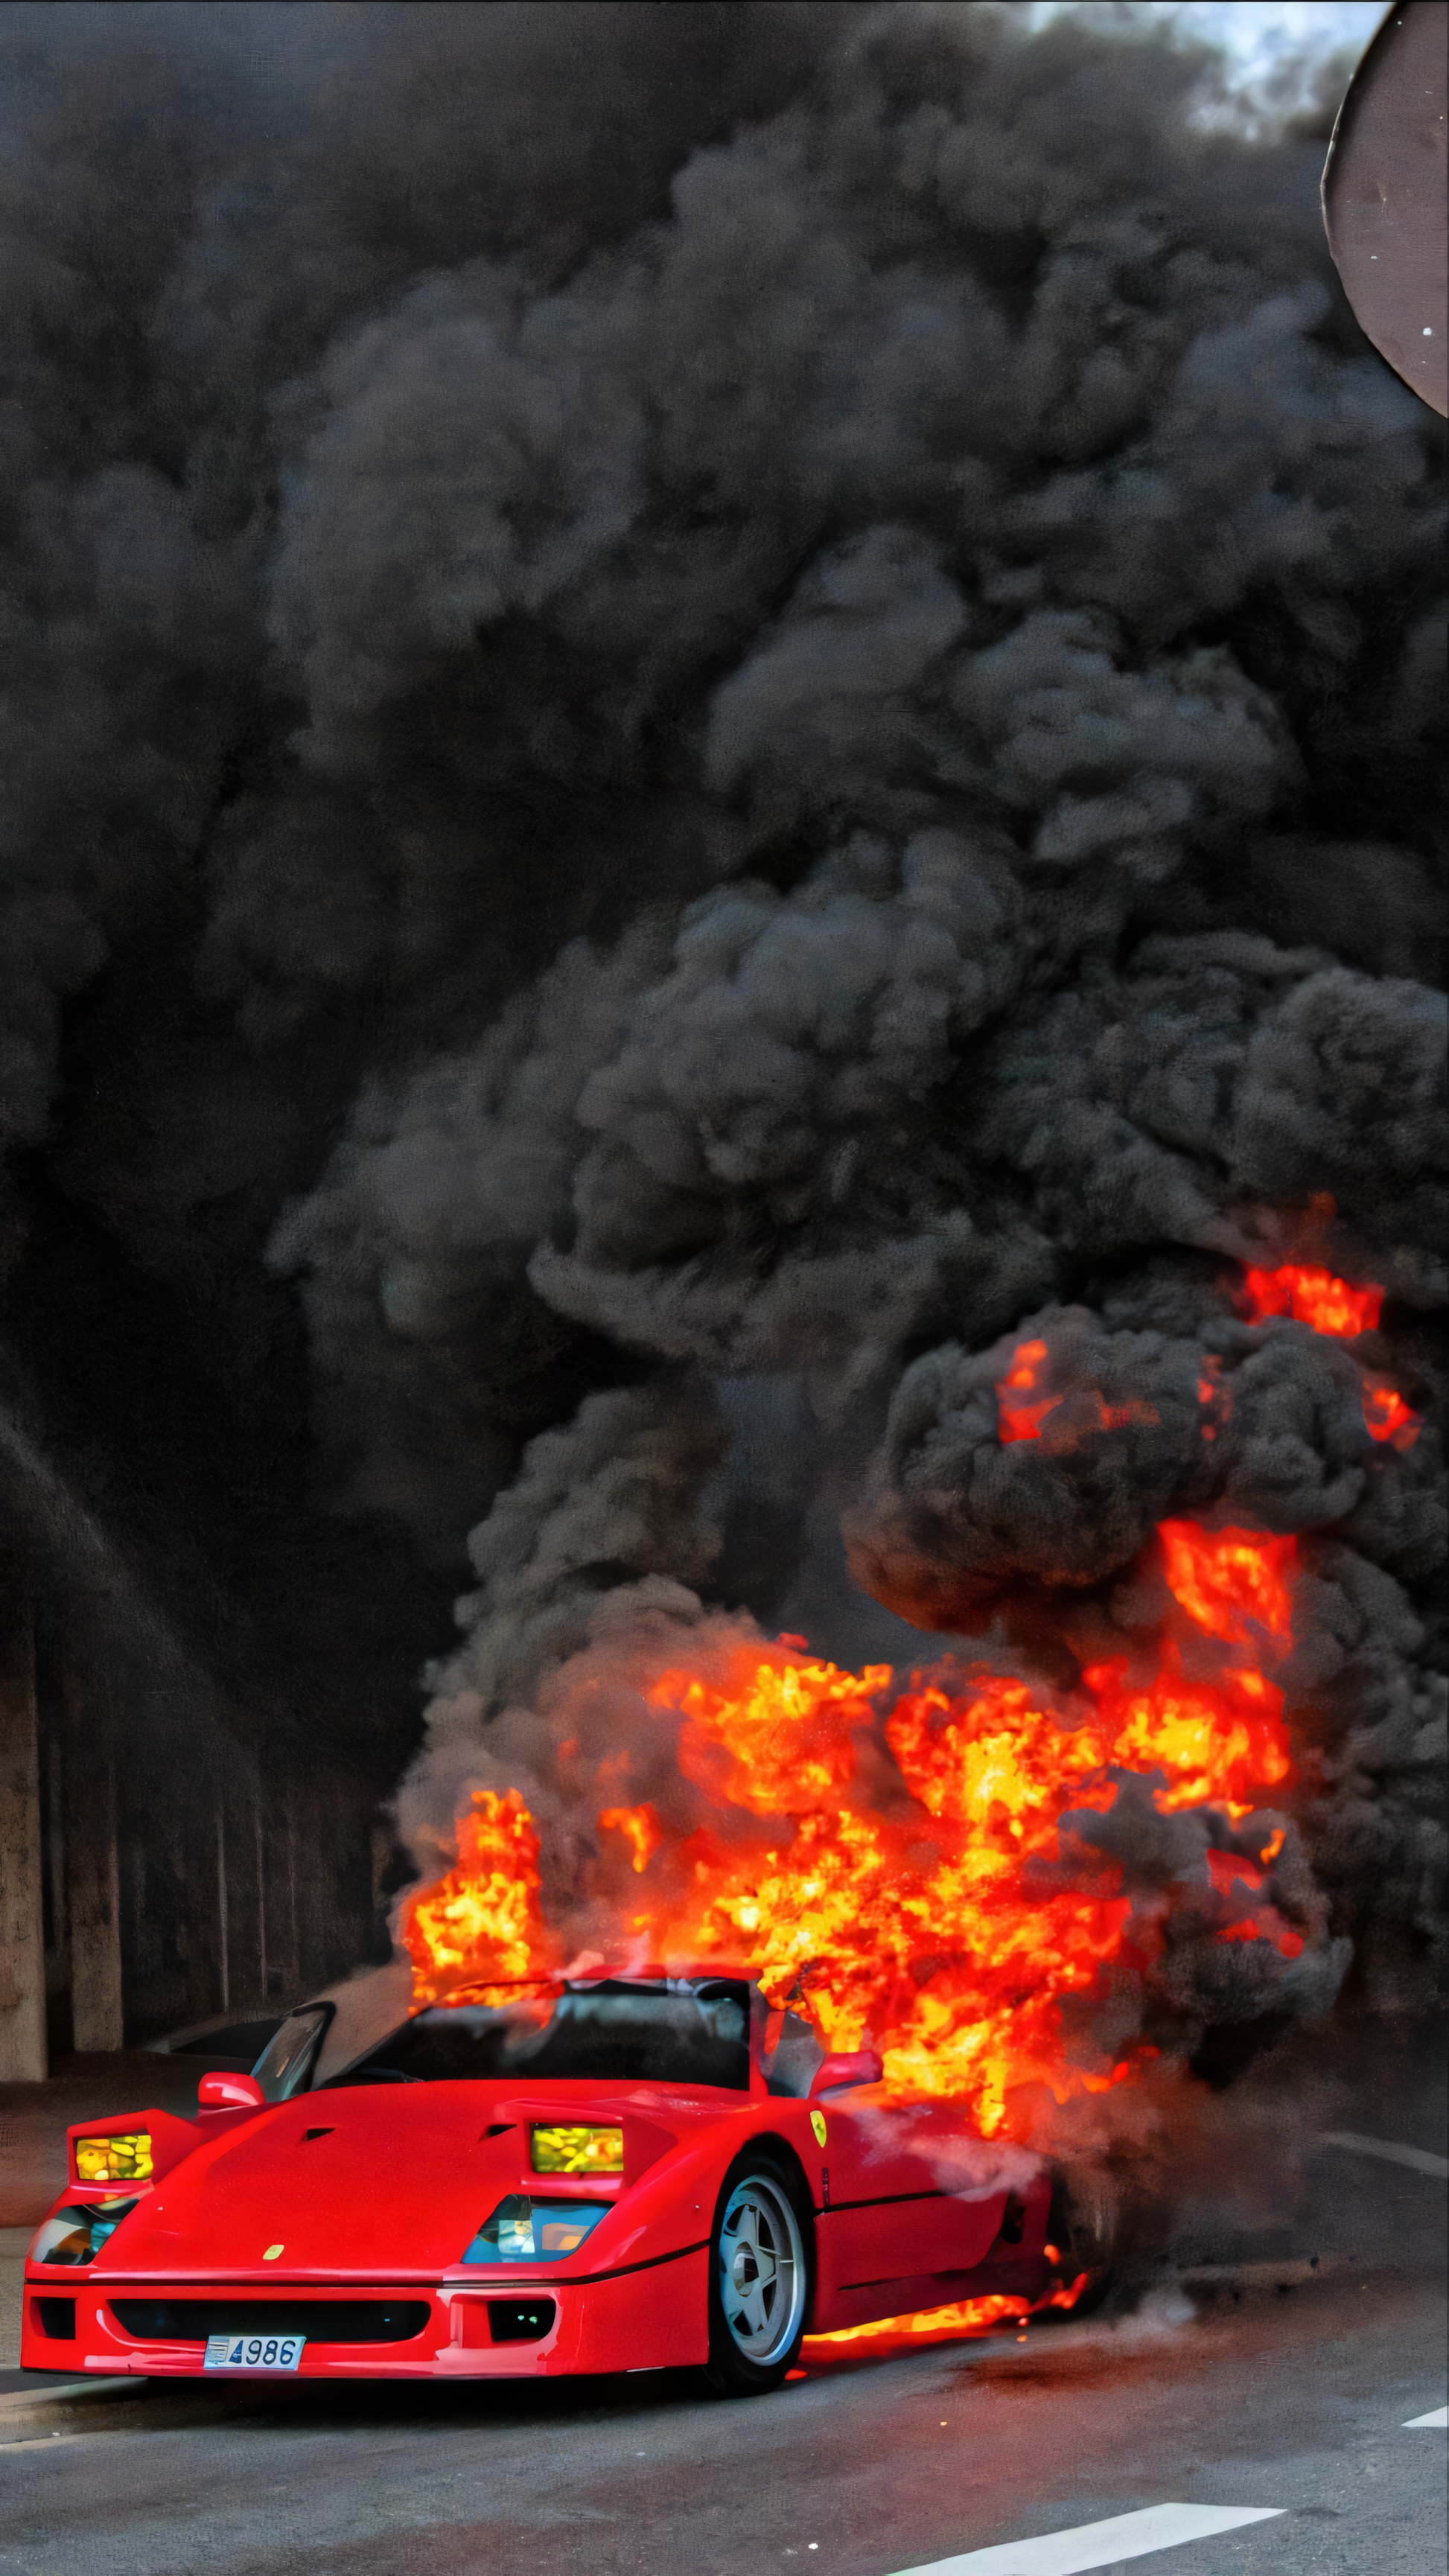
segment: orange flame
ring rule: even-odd
[[[416,2000],[433,2003],[465,1975],[470,1985],[526,1979],[555,1964],[557,1955],[541,1911],[538,1863],[540,1839],[520,1794],[511,1788],[500,1796],[486,1788],[473,1791],[472,1810],[458,1819],[458,1861],[436,1884],[410,1898],[404,1909],[401,1934],[412,1961]]]
[[[631,1848],[631,1864],[635,1874],[642,1874],[663,1838],[663,1828],[653,1806],[646,1801],[635,1808],[616,1807],[600,1811],[597,1820],[600,1828],[618,1830],[624,1834]]]
[[[1060,2099],[1126,2080],[1136,2059],[1128,2048],[1092,2067],[1069,2058],[1063,2006],[1105,1996],[1115,1976],[1151,1961],[1163,1938],[1157,1915],[1135,1918],[1116,1865],[1073,1840],[1069,1882],[1059,1866],[1071,1816],[1111,1808],[1124,1770],[1148,1776],[1162,1811],[1212,1803],[1239,1819],[1291,1775],[1281,1691],[1252,1656],[1288,1644],[1293,1541],[1173,1523],[1163,1539],[1178,1611],[1215,1638],[1222,1665],[1210,1678],[1185,1671],[1175,1635],[1160,1636],[1151,1668],[1134,1669],[1126,1656],[1084,1670],[1080,1698],[1062,1706],[1017,1677],[945,1664],[896,1691],[888,1666],[850,1673],[810,1656],[795,1639],[737,1646],[699,1671],[670,1666],[646,1692],[660,1719],[681,1718],[679,1763],[722,1821],[673,1834],[651,1808],[602,1807],[599,1826],[624,1837],[635,1894],[621,1899],[616,1861],[601,1860],[629,1954],[667,1965],[731,1964],[757,1977],[770,2003],[805,2011],[827,2048],[878,2047],[889,2098],[947,2097],[967,2105],[984,2136],[1021,2131],[1016,2089],[1042,2083]],[[458,1866],[408,1909],[405,1934],[427,1996],[552,1959],[537,1894],[537,1841],[519,1802],[480,1792],[461,1828]],[[1280,1918],[1261,1906],[1263,1937],[1276,1937]],[[729,1811],[755,1821],[725,1830]]]
[[[1005,2321],[1020,2321],[1048,2309],[1071,2309],[1090,2276],[1081,2274],[1069,2285],[1060,2284],[1036,2303],[1009,2294],[992,2294],[923,2312],[874,2321],[852,2327],[805,2336],[804,2355],[827,2358],[834,2349],[864,2342],[892,2342],[985,2334]]]
[[[721,1682],[674,1669],[659,1676],[648,1694],[653,1705],[677,1709],[688,1719],[679,1739],[679,1766],[686,1777],[716,1797],[761,1814],[805,1813],[844,1786],[855,1770],[850,1730],[873,1722],[875,1696],[890,1682],[890,1667],[868,1667],[857,1677],[825,1663],[789,1660],[776,1665],[758,1662],[754,1647],[740,1647]]]
[[[1348,1339],[1377,1328],[1384,1298],[1383,1288],[1372,1285],[1357,1288],[1318,1267],[1289,1264],[1275,1269],[1247,1268],[1243,1286],[1243,1301],[1248,1320],[1256,1324],[1276,1315],[1292,1316],[1321,1334]]]
[[[1167,1784],[1155,1792],[1156,1805],[1165,1812],[1213,1802],[1235,1818],[1251,1812],[1261,1790],[1281,1786],[1292,1774],[1282,1718],[1283,1692],[1253,1667],[1228,1669],[1212,1684],[1185,1679],[1174,1639],[1164,1643],[1160,1670],[1145,1687],[1131,1683],[1125,1657],[1085,1669],[1082,1676],[1112,1730],[1115,1764],[1135,1771],[1165,1771]]]

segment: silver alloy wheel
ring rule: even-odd
[[[721,2221],[717,2252],[720,2302],[726,2326],[736,2349],[757,2367],[768,2367],[790,2348],[801,2324],[807,2288],[805,2254],[799,2222],[786,2194],[766,2174],[746,2174],[731,2193]]]

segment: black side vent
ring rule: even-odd
[[[491,2340],[496,2344],[540,2341],[551,2330],[556,2314],[556,2302],[547,2298],[525,2298],[516,2300],[490,2299],[487,2303]]]
[[[39,2333],[47,2339],[74,2341],[76,2333],[76,2302],[74,2298],[35,2296],[31,2300],[32,2320]]]
[[[1014,2193],[1009,2193],[999,2231],[999,2241],[1009,2245],[1019,2245],[1023,2240],[1025,2217],[1025,2203]]]

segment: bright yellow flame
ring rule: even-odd
[[[85,2182],[149,2180],[153,2173],[152,2139],[147,2131],[126,2134],[78,2139],[75,2148],[75,2169],[78,2180]]]
[[[415,1993],[420,2002],[436,2002],[466,1968],[469,1984],[510,1984],[530,1977],[549,1960],[552,1945],[540,1911],[538,1869],[539,1839],[533,1820],[515,1788],[501,1795],[482,1788],[473,1791],[471,1811],[458,1819],[458,1862],[438,1883],[409,1897],[404,1912],[401,1936],[413,1959]]]
[[[531,2131],[531,2161],[534,2172],[569,2174],[621,2174],[623,2170],[623,2131],[620,2127],[576,2124],[535,2125]]]

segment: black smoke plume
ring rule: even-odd
[[[988,5],[129,6],[7,12],[6,620],[3,1120],[12,1152],[7,1330],[56,1449],[94,1510],[124,1523],[212,1657],[385,1771],[417,1745],[412,1677],[474,1567],[405,1808],[422,1848],[507,1711],[599,1642],[736,1613],[908,1669],[940,1633],[1056,1659],[1150,1617],[1126,1573],[1164,1512],[1304,1532],[1316,1605],[1294,1703],[1315,1760],[1300,1819],[1336,1942],[1352,1938],[1384,1994],[1415,1995],[1442,1924],[1440,1450],[1368,1439],[1360,1360],[1433,1421],[1443,1250],[1442,1007],[1437,996],[1440,428],[1361,339],[1326,258],[1316,188],[1333,101],[1252,140],[1234,128],[1210,52]],[[1388,1290],[1379,1332],[1353,1354],[1293,1323],[1249,1326],[1232,1301],[1242,1265],[1290,1258]],[[1000,1448],[990,1396],[1008,1349],[1042,1336],[1073,1437]],[[1203,1369],[1232,1394],[1215,1446],[1199,1439]]]

